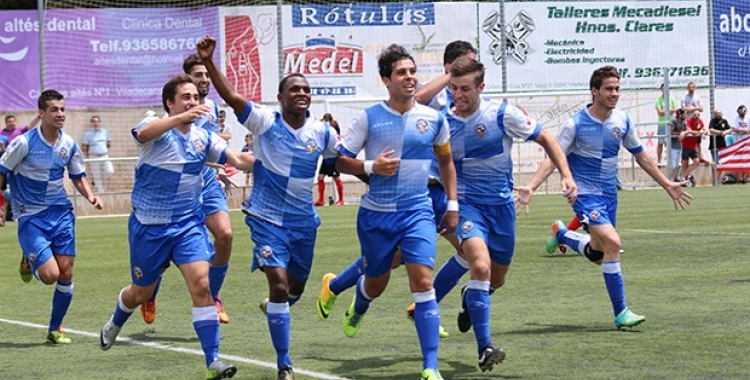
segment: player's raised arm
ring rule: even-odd
[[[199,40],[196,45],[198,54],[206,68],[214,86],[224,101],[231,106],[236,114],[241,114],[247,105],[248,100],[238,93],[225,76],[217,67],[213,59],[213,55],[216,45],[216,41],[212,36],[207,36]]]

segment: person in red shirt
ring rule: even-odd
[[[699,142],[701,137],[708,132],[703,122],[700,118],[700,112],[695,111],[687,121],[687,129],[681,133],[679,138],[682,146],[682,158],[681,165],[683,169],[683,177],[690,182],[686,185],[690,187],[695,186],[695,180],[691,173],[700,163],[699,158],[700,156],[698,151],[700,148]],[[689,161],[693,162],[688,165]]]

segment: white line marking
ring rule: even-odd
[[[146,342],[124,337],[118,337],[116,342],[143,346],[156,349],[194,355],[204,357],[203,352],[199,350],[170,346],[152,342]],[[238,362],[273,369],[277,369],[277,364],[233,355],[220,354],[220,358],[233,362]],[[294,373],[316,378],[327,380],[350,380],[343,377],[301,369],[294,367]],[[1,318],[0,322],[10,324],[46,330],[48,326],[32,323]],[[83,331],[65,328],[64,332],[72,334],[80,335],[92,338],[99,339],[99,334]]]
[[[677,234],[684,235],[686,232],[674,231],[658,230],[636,229],[619,229],[622,230],[642,233],[661,234]],[[699,235],[706,236],[750,236],[750,233],[744,232],[709,232],[701,231]]]

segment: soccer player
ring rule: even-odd
[[[475,59],[477,51],[469,42],[457,40],[447,44],[444,53],[444,64],[445,74],[423,85],[419,85],[415,97],[416,101],[439,111],[443,110],[452,103],[452,97],[448,89],[448,82],[450,78],[450,65],[455,59],[465,56]],[[361,256],[356,261],[338,274],[329,273],[324,276],[317,305],[318,314],[321,320],[327,319],[339,294],[345,290],[356,285],[359,278],[364,272]],[[468,270],[469,264],[461,255],[460,247],[455,233],[446,233],[441,235],[454,247],[455,253],[438,271],[433,282],[436,299],[438,303],[453,289],[460,279]],[[428,186],[429,197],[432,201],[436,227],[439,224],[446,210],[447,203],[446,196],[439,174],[437,160],[433,157],[430,167]],[[398,267],[401,262],[400,251],[396,251],[392,265],[392,269]],[[411,304],[407,309],[407,317],[413,321],[415,304]],[[449,333],[440,325],[439,332],[441,338],[449,337]]]
[[[515,243],[515,222],[516,212],[514,206],[512,168],[512,139],[521,139],[538,143],[544,150],[561,173],[561,183],[564,195],[570,199],[575,199],[577,188],[567,164],[564,152],[552,136],[542,130],[542,126],[519,109],[506,103],[484,100],[481,96],[484,86],[484,65],[472,58],[464,57],[455,60],[450,69],[451,76],[449,86],[455,104],[447,111],[447,119],[450,125],[452,153],[457,175],[460,213],[457,231],[463,254],[470,264],[470,280],[462,292],[463,309],[469,318],[468,322],[474,329],[479,357],[478,365],[483,372],[491,369],[505,358],[504,349],[494,347],[490,332],[490,293],[503,286],[512,260]],[[458,326],[462,332],[468,331],[467,326]]]
[[[259,269],[265,273],[269,289],[269,297],[265,310],[271,337],[277,356],[277,380],[293,380],[293,365],[289,354],[290,342],[290,307],[300,299],[308,279],[313,259],[313,252],[320,220],[313,204],[312,188],[316,177],[318,161],[321,156],[330,163],[336,159],[338,136],[332,128],[310,115],[311,87],[303,74],[291,74],[280,81],[278,91],[281,113],[251,102],[237,92],[217,67],[212,58],[216,43],[213,37],[205,37],[198,42],[198,52],[219,94],[235,112],[239,121],[254,135],[256,160],[254,172],[254,188],[248,200],[243,203],[243,210],[247,215],[244,222],[249,226],[254,247],[253,270]]]
[[[321,165],[317,179],[318,197],[318,201],[315,202],[315,206],[323,206],[325,203],[324,192],[325,194],[325,176],[329,176],[333,179],[337,192],[338,198],[334,205],[345,205],[344,196],[344,188],[342,180],[340,178],[340,174],[336,169],[334,164],[331,164],[324,161]],[[329,113],[325,113],[321,119],[324,123],[328,123],[340,136],[340,129],[338,121]]]
[[[4,189],[8,183],[13,187],[12,198],[13,213],[18,221],[18,240],[23,252],[22,267],[28,267],[28,272],[21,272],[23,282],[30,282],[32,275],[46,285],[56,284],[52,302],[52,310],[47,335],[47,344],[70,344],[71,340],[66,336],[60,327],[72,301],[74,285],[73,280],[73,268],[75,261],[75,217],[72,204],[68,198],[63,183],[63,175],[66,168],[73,184],[83,197],[97,209],[102,209],[102,201],[93,192],[85,178],[85,167],[80,149],[72,137],[63,132],[66,115],[64,95],[55,90],[44,90],[37,101],[42,126],[15,138],[0,159],[0,189]],[[5,226],[5,211],[0,208],[0,227]]]
[[[363,258],[367,264],[356,288],[356,293],[344,317],[343,328],[346,337],[356,336],[371,302],[383,293],[388,283],[395,250],[400,248],[409,278],[409,286],[416,304],[414,318],[423,358],[422,380],[442,380],[438,368],[437,355],[439,342],[438,333],[440,318],[432,279],[436,240],[432,207],[427,192],[428,168],[434,153],[437,157],[441,176],[448,196],[447,210],[440,224],[441,233],[452,232],[458,220],[455,170],[450,154],[449,130],[443,116],[433,109],[416,103],[414,97],[416,90],[416,66],[413,58],[404,47],[393,44],[382,51],[378,59],[379,74],[389,93],[389,99],[363,110],[355,116],[349,135],[343,140],[336,167],[343,173],[370,175],[369,190],[363,195],[357,218],[357,229]],[[363,148],[366,152],[364,161],[355,158]]]
[[[221,379],[231,377],[238,371],[235,366],[223,363],[218,357],[220,337],[219,319],[209,285],[209,262],[211,258],[207,245],[206,230],[200,197],[203,188],[202,169],[207,162],[222,164],[228,162],[241,170],[253,167],[253,155],[227,149],[226,142],[217,135],[195,125],[211,110],[208,106],[199,104],[199,92],[192,77],[181,73],[169,80],[162,89],[162,103],[169,116],[164,118],[146,118],[131,131],[138,147],[138,159],[132,196],[133,209],[128,224],[132,283],[121,290],[114,313],[101,329],[99,345],[102,350],[110,349],[122,327],[138,306],[150,298],[162,270],[172,261],[181,271],[191,296],[193,325],[204,353],[206,366],[206,379]]]
[[[658,168],[656,163],[643,149],[632,121],[626,113],[616,108],[620,90],[618,69],[612,66],[605,66],[593,71],[589,84],[593,102],[572,116],[562,127],[558,140],[566,154],[574,178],[578,186],[578,196],[573,205],[573,209],[589,234],[583,234],[568,230],[562,222],[558,221],[553,224],[553,245],[564,244],[595,263],[600,265],[614,314],[614,323],[617,328],[632,327],[644,322],[646,318],[631,311],[625,300],[625,288],[620,259],[621,240],[615,228],[618,202],[616,183],[617,159],[620,146],[624,146],[635,158],[641,168],[662,186],[673,200],[675,208],[684,208],[693,197],[681,189],[682,183],[670,181]],[[528,184],[526,190],[535,190],[554,170],[550,160],[546,158]],[[522,203],[528,204],[531,194],[524,191]]]
[[[226,196],[217,178],[217,169],[206,166],[202,172],[203,179],[202,202],[202,210],[205,215],[205,224],[214,237],[214,242],[207,241],[209,249],[212,253],[211,264],[209,268],[209,277],[211,293],[221,323],[226,324],[230,321],[219,295],[228,271],[233,239],[233,234]],[[194,54],[187,57],[183,63],[183,71],[194,79],[198,89],[199,97],[199,104],[208,106],[209,112],[195,120],[194,124],[210,133],[216,133],[226,141],[227,139],[219,133],[217,126],[221,119],[218,104],[207,98],[211,81],[206,69],[198,55]],[[151,299],[141,305],[141,313],[144,320],[148,324],[153,323],[156,316],[156,299],[160,286],[162,277],[160,276]],[[234,184],[226,183],[228,189]]]

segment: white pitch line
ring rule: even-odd
[[[618,229],[624,231],[629,231],[641,233],[662,234],[677,234],[684,235],[686,232],[677,231],[659,230],[637,229]],[[701,231],[699,235],[706,236],[750,236],[750,233],[744,232],[709,232]]]
[[[118,337],[117,342],[142,346],[162,350],[199,356],[204,356],[203,352],[199,350],[170,346],[158,343],[141,341],[129,338]],[[238,362],[273,369],[277,369],[277,364],[233,355],[219,354],[220,358],[233,362]],[[295,374],[299,374],[320,379],[329,380],[351,380],[346,378],[333,375],[300,369],[296,367],[294,369]],[[10,324],[40,329],[47,329],[47,326],[28,322],[12,320],[0,318],[0,322]],[[99,339],[99,334],[83,331],[65,328],[64,332]]]

